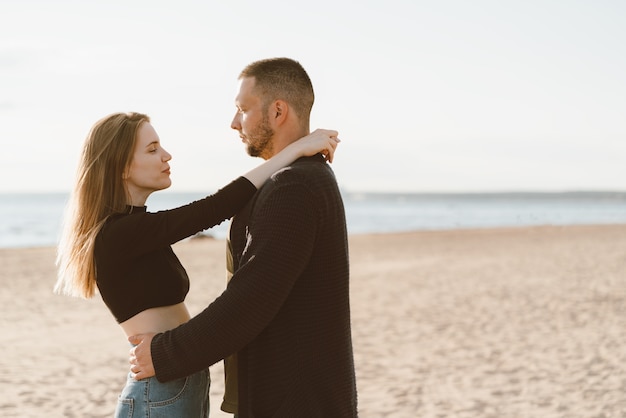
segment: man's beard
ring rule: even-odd
[[[272,149],[272,139],[274,135],[274,132],[269,123],[269,118],[266,114],[260,123],[250,135],[246,135],[248,142],[247,147],[247,151],[250,156],[257,157],[262,157],[267,156],[267,158],[271,157]]]

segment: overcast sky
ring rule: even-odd
[[[235,131],[230,128],[239,71],[252,60],[283,55],[299,60],[311,75],[316,94],[311,126],[338,129],[342,141],[333,166],[341,186],[348,191],[429,191],[626,190],[626,2],[616,1],[418,1],[258,1],[214,2],[201,0],[15,1],[0,0],[0,142],[4,156],[0,169],[0,191],[70,191],[81,144],[94,121],[117,110],[149,113],[165,148],[172,153],[172,191],[213,191],[261,161],[248,157]]]

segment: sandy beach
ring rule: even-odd
[[[353,331],[360,418],[460,417],[527,418],[626,417],[626,225],[609,225],[441,231],[351,236],[350,241]],[[55,278],[55,248],[0,249],[1,356],[0,361],[0,417],[111,417],[127,370],[128,342],[99,297],[89,301],[55,295],[51,291]],[[198,238],[174,245],[193,282],[187,301],[193,315],[222,292],[225,285],[224,241]],[[211,366],[211,417],[232,417],[218,410],[223,390],[222,364]]]

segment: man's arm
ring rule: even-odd
[[[271,185],[272,189],[266,198],[255,207],[254,216],[249,226],[248,246],[243,255],[241,266],[235,273],[226,290],[202,312],[188,322],[172,330],[154,336],[147,351],[148,339],[133,349],[139,371],[137,378],[145,377],[152,371],[149,363],[153,362],[158,381],[168,381],[195,373],[238,351],[253,340],[270,323],[288,296],[295,281],[306,267],[312,251],[317,227],[317,219],[314,199],[304,184],[295,182],[284,185]]]

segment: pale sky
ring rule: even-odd
[[[137,111],[149,114],[165,148],[172,154],[172,191],[213,191],[262,161],[248,157],[235,131],[230,129],[239,70],[254,60],[282,55],[299,60],[308,71],[317,94],[311,126],[338,129],[342,140],[333,165],[341,187],[348,191],[503,191],[626,190],[626,2],[620,0],[458,1],[387,0],[383,1],[214,1],[198,0],[156,1],[0,0],[0,143],[4,158],[0,166],[0,192],[70,191],[81,144],[95,120],[117,111]]]

